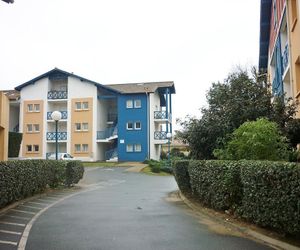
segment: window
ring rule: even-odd
[[[88,102],[83,102],[82,105],[82,109],[83,109],[87,110],[89,107]]]
[[[34,111],[36,112],[40,112],[40,104],[34,104]]]
[[[137,130],[141,130],[141,122],[135,122],[135,129]]]
[[[33,112],[33,104],[28,104],[27,107],[27,111],[29,112]]]
[[[133,108],[133,100],[127,100],[126,103],[126,108]]]
[[[32,145],[26,145],[27,151],[28,152],[32,152]]]
[[[84,131],[88,131],[88,123],[82,123],[82,130]]]
[[[127,130],[133,130],[133,122],[128,122],[127,125]]]
[[[32,124],[27,124],[27,131],[28,133],[32,133],[33,131],[33,129]]]
[[[138,99],[134,101],[134,107],[137,108],[141,108],[141,101],[142,100]]]
[[[133,145],[131,144],[127,144],[126,147],[126,152],[133,152]]]
[[[75,144],[75,152],[80,152],[81,150],[81,145],[79,144]]]
[[[81,123],[75,123],[75,131],[81,131]]]
[[[141,152],[142,150],[141,151],[142,147],[141,149],[141,144],[135,144],[135,149],[134,147],[135,152]]]
[[[35,124],[33,126],[34,128],[34,132],[40,132],[39,124]]]
[[[88,152],[88,144],[82,144],[82,151],[84,152]]]
[[[34,152],[39,152],[39,145],[33,145]]]
[[[81,110],[81,102],[75,102],[75,109],[77,110]]]

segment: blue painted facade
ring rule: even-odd
[[[148,110],[147,103],[147,95],[144,93],[140,94],[124,94],[118,96],[118,161],[144,161],[148,156],[148,146],[147,133],[148,129],[147,110]],[[126,103],[132,99],[133,104],[133,108],[127,108]],[[135,107],[134,103],[137,99],[141,101],[141,107]],[[136,129],[134,125],[140,121],[141,129]],[[133,124],[133,129],[128,129],[126,125],[129,123]],[[141,145],[141,151],[137,153],[136,145]],[[128,152],[128,146],[132,145],[133,148],[132,152]]]

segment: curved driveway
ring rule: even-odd
[[[208,230],[207,226],[200,223],[195,217],[188,213],[188,209],[180,202],[171,203],[166,200],[168,193],[177,189],[176,184],[173,177],[149,176],[144,174],[124,172],[125,168],[96,168],[86,172],[84,180],[85,189],[89,191],[79,193],[53,206],[40,216],[32,226],[26,246],[26,250],[56,250],[77,250],[92,249],[115,250],[119,249],[126,250],[181,250],[240,249],[269,249],[269,248],[247,239],[217,234]]]

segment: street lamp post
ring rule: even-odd
[[[172,135],[169,131],[167,134],[168,144],[168,165],[170,166],[171,165],[170,162],[170,146]]]
[[[55,122],[55,129],[56,133],[55,135],[56,151],[56,160],[58,160],[58,121],[61,120],[62,116],[61,112],[59,111],[54,111],[53,113],[52,111],[51,117]]]

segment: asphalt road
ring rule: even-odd
[[[27,241],[26,250],[70,250],[98,249],[105,250],[168,250],[181,250],[240,249],[271,249],[256,242],[246,239],[223,234],[218,234],[208,229],[207,225],[200,223],[198,219],[190,213],[188,208],[181,202],[170,202],[166,200],[168,193],[177,189],[176,184],[173,177],[151,176],[143,174],[124,172],[125,168],[99,168],[86,172],[84,180],[85,188],[76,194],[55,204],[39,216],[32,226]]]

